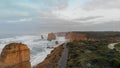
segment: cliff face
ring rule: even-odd
[[[66,34],[68,35],[66,37],[67,41],[71,42],[76,41],[78,41],[83,40],[83,41],[87,40],[86,34],[82,34],[71,32]]]
[[[9,68],[30,68],[31,67],[30,62],[30,51],[28,47],[24,44],[18,43],[12,43],[10,44],[9,44],[4,47],[0,56],[0,67]]]
[[[63,51],[63,46],[58,46],[58,47],[54,49],[51,53],[52,54],[50,54],[46,57],[44,61],[33,67],[34,68],[57,68],[58,65]]]
[[[56,39],[56,37],[54,33],[50,33],[49,32],[48,37],[47,39],[51,41],[52,40]]]
[[[120,42],[120,37],[116,37],[112,38],[114,37],[109,37],[108,40],[117,40],[115,41],[119,40]]]

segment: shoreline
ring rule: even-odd
[[[53,49],[50,54],[48,54],[46,58],[40,63],[39,63],[36,65],[31,68],[45,68],[49,67],[56,68],[58,67],[59,63],[60,60],[64,49],[62,45],[62,44],[58,46]]]

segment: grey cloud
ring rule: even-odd
[[[99,31],[120,31],[120,26],[119,28],[120,22],[119,24],[120,21],[110,21],[112,22],[108,22],[100,24],[88,26],[89,30],[91,30],[91,31],[93,30],[96,31],[94,30]]]
[[[88,5],[84,7],[87,9],[94,9],[98,8],[107,9],[116,8],[120,9],[120,0],[91,0],[86,4]]]
[[[87,25],[83,25],[87,23],[84,23],[78,22],[67,20],[57,18],[56,15],[52,14],[51,12],[53,11],[65,9],[66,8],[71,9],[73,8],[68,6],[69,0],[29,0],[33,2],[29,3],[29,2],[24,3],[21,1],[22,2],[13,3],[15,2],[10,3],[12,1],[1,0],[7,2],[5,4],[1,4],[4,2],[0,2],[0,9],[1,7],[0,16],[0,31],[4,32],[5,33],[21,33],[29,33],[33,32],[35,33],[39,32],[56,31],[90,31],[95,31],[100,30],[102,31],[107,30],[105,31],[110,30],[108,31],[116,30],[120,31],[120,26],[119,28],[120,22],[120,21],[117,21],[103,22],[99,24],[92,24],[91,26],[91,23],[96,23],[96,21],[88,22],[91,20],[103,18],[104,14],[100,16],[99,17],[99,13],[98,16],[92,15],[94,16],[89,15],[91,16],[83,18],[81,17],[85,15],[78,15],[78,17],[78,18],[73,20],[80,21],[88,21]],[[79,9],[79,8],[83,9],[82,8],[91,9],[91,11],[95,11],[92,9],[101,9],[103,10],[109,8],[120,8],[120,1],[118,0],[89,0],[89,1],[85,6],[75,7],[75,8]],[[17,22],[13,24],[4,22],[10,20],[12,20],[14,21],[22,19],[24,19],[20,22],[19,23]],[[24,20],[25,19],[32,19],[32,20],[28,22],[24,21]],[[83,13],[85,14],[87,14],[87,11],[84,9]],[[68,13],[68,15],[72,14],[70,13],[69,12],[72,12],[73,10],[69,10]],[[73,16],[74,18],[74,12],[73,15],[70,16],[71,17]],[[66,13],[61,16],[63,16],[67,13]],[[78,13],[79,14],[80,12],[78,11]],[[77,11],[78,10],[76,10],[73,11]],[[13,0],[16,1],[18,0]],[[9,4],[7,5],[8,2]],[[42,6],[41,4],[42,2]],[[31,5],[32,3],[32,7]],[[74,8],[74,5],[73,6]],[[85,10],[85,13],[84,12]],[[25,14],[26,13],[28,14]]]
[[[120,23],[119,23],[120,21],[108,22],[107,23],[102,23],[102,24],[95,24],[95,25],[90,25],[90,23],[87,26],[82,25],[81,23],[75,23],[75,22],[71,22],[71,23],[74,23],[74,24],[69,24],[70,22],[66,22],[66,21],[61,21],[58,23],[55,22],[54,25],[39,25],[37,28],[37,29],[40,29],[40,30],[37,31],[43,30],[39,28],[44,28],[45,29],[45,31],[120,31],[120,28],[119,25],[120,25]],[[61,22],[66,24],[59,24]],[[53,21],[54,22],[54,21]],[[56,24],[55,23],[56,23]]]
[[[41,10],[39,11],[44,11],[44,12],[48,11],[52,11],[58,9],[62,9],[68,6],[68,1],[70,0],[31,0],[34,4],[35,6],[37,3],[37,8]],[[36,6],[35,7],[36,9]]]
[[[102,18],[102,16],[92,16],[90,17],[83,18],[77,19],[74,20],[78,21],[87,21],[95,19]]]
[[[62,9],[66,7],[67,7],[68,3],[68,0],[25,0],[27,1],[23,0],[18,1],[14,0],[2,0],[0,3],[0,10],[1,8],[0,15],[0,21],[12,20],[16,20],[16,18],[19,19],[24,18],[39,17],[37,16],[44,17],[48,17],[46,16],[50,17],[50,15],[52,16],[51,12],[57,9]],[[1,23],[3,22],[0,22]]]

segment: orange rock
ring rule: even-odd
[[[29,48],[24,44],[20,43],[11,43],[9,44],[4,47],[0,56],[0,66],[9,67],[10,68],[12,66],[17,66],[14,68],[26,68],[21,66],[24,66],[20,64],[25,64],[23,63],[26,62],[24,63],[28,62],[29,64],[27,65],[30,66],[30,52]],[[21,67],[18,66],[20,65]],[[30,67],[26,67],[28,68]]]
[[[86,34],[83,34],[71,32],[69,33],[67,33],[66,39],[70,42],[76,41],[80,41],[80,40],[84,41],[87,40]]]
[[[48,37],[47,39],[51,41],[52,40],[56,39],[56,37],[54,33],[50,33],[49,32]]]

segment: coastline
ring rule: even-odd
[[[59,62],[60,60],[64,49],[62,45],[59,45],[59,46],[53,49],[50,54],[49,53],[45,59],[43,59],[45,60],[40,63],[32,67],[35,68],[49,68],[47,67],[52,68],[57,68],[59,64]]]

